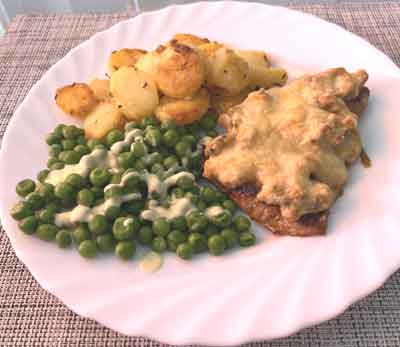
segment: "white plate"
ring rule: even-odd
[[[311,16],[281,8],[249,3],[219,2],[170,7],[156,12],[146,13],[116,25],[104,32],[98,34],[76,48],[49,70],[33,88],[13,116],[4,138],[0,163],[0,185],[1,219],[18,257],[23,261],[40,284],[80,315],[93,318],[108,327],[129,335],[145,335],[164,342],[180,344],[195,343],[225,345],[284,336],[310,325],[334,317],[355,301],[379,287],[400,266],[400,217],[399,166],[400,130],[399,116],[400,72],[394,63],[368,43],[336,26]],[[8,211],[17,200],[14,190],[16,183],[23,178],[32,177],[45,165],[47,155],[43,137],[58,123],[72,120],[60,116],[53,101],[55,88],[76,81],[85,81],[104,73],[106,60],[111,51],[123,47],[153,48],[177,32],[190,32],[246,49],[265,49],[280,64],[288,63],[312,71],[319,71],[330,67],[343,66],[350,70],[365,68],[370,74],[368,85],[372,91],[369,109],[362,121],[361,130],[366,148],[373,161],[373,167],[365,171],[359,164],[353,166],[346,192],[333,208],[327,236],[308,238],[274,237],[269,232],[256,228],[261,240],[257,246],[221,257],[206,256],[189,262],[182,261],[173,256],[167,257],[162,271],[151,275],[138,272],[137,261],[124,263],[111,256],[92,261],[83,260],[75,250],[62,251],[55,246],[25,235],[18,230]]]

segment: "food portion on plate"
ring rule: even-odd
[[[347,166],[360,157],[362,146],[357,128],[358,118],[368,102],[369,91],[364,85],[368,77],[362,70],[352,74],[341,68],[299,78],[285,86],[288,76],[284,69],[272,66],[266,52],[237,50],[223,44],[189,34],[177,34],[171,40],[149,52],[135,48],[125,48],[111,53],[107,67],[109,79],[94,79],[88,83],[78,82],[60,88],[56,91],[55,102],[65,113],[82,120],[83,129],[70,125],[58,125],[46,139],[50,156],[46,169],[38,174],[38,184],[29,178],[18,183],[16,191],[23,199],[10,211],[24,233],[33,234],[46,241],[56,240],[61,248],[69,247],[74,241],[82,257],[93,258],[99,252],[115,252],[122,260],[134,257],[137,242],[160,254],[169,249],[185,260],[205,250],[216,256],[237,245],[244,247],[255,245],[256,239],[249,219],[237,211],[236,204],[262,225],[279,234],[305,236],[325,233],[329,209],[342,192],[347,176]],[[162,263],[156,252],[146,256],[141,268],[156,269]],[[217,132],[217,121],[226,133]]]
[[[351,74],[341,67],[313,75],[306,75],[283,87],[253,92],[241,104],[231,108],[219,117],[219,124],[226,129],[226,133],[217,137],[207,144],[203,175],[227,192],[234,201],[255,220],[276,233],[302,236],[322,234],[326,231],[328,215],[328,210],[342,193],[347,179],[348,166],[360,157],[362,150],[362,143],[357,129],[358,119],[367,103],[369,92],[364,85],[368,77],[364,69]]]

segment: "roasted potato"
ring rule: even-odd
[[[89,86],[93,92],[96,99],[100,101],[104,101],[109,99],[111,98],[110,89],[110,83],[109,79],[92,79],[94,80],[90,81]]]
[[[130,120],[139,120],[153,113],[159,102],[159,98],[156,85],[149,74],[137,70],[133,67],[122,67],[112,75],[110,82],[110,90],[116,102],[120,107],[126,118]]]
[[[160,57],[158,53],[155,51],[153,52],[149,52],[139,58],[135,66],[139,71],[145,72],[151,75],[154,79],[155,77],[157,65],[158,62]]]
[[[285,69],[279,68],[267,68],[262,66],[256,65],[249,65],[249,88],[263,88],[267,89],[276,86],[281,86],[285,84],[287,80],[287,73]]]
[[[201,88],[198,93],[191,97],[188,97],[184,99],[175,99],[167,96],[163,96],[160,101],[160,104],[157,108],[155,112],[156,116],[160,121],[173,120],[180,125],[189,124],[194,122],[200,119],[208,109],[209,107],[210,100],[208,92],[206,88]]]
[[[218,87],[224,89],[228,94],[233,95],[238,94],[248,86],[249,82],[249,65],[245,60],[241,58],[232,50],[221,46],[206,58],[207,66],[207,85],[211,87]]]
[[[124,48],[116,51],[113,51],[110,56],[108,62],[108,72],[110,76],[118,69],[123,66],[135,66],[139,58],[147,53],[145,50]]]
[[[228,109],[243,102],[251,91],[249,88],[247,88],[238,94],[234,95],[230,95],[226,94],[223,90],[216,88],[210,89],[210,107],[214,110],[219,114],[225,113]]]
[[[176,42],[172,42],[168,46],[158,49],[159,58],[156,64],[154,77],[158,87],[164,95],[175,98],[182,98],[194,95],[199,90],[205,79],[205,67],[203,61],[195,50],[188,46],[180,44]]]
[[[240,57],[246,61],[249,65],[255,65],[259,66],[270,67],[270,63],[267,55],[264,51],[246,50],[235,50],[235,53]]]
[[[115,129],[122,129],[124,125],[125,121],[123,114],[114,103],[110,102],[100,102],[87,116],[84,121],[84,127],[86,138],[100,139],[104,137],[110,130]]]
[[[175,34],[170,42],[175,41],[179,43],[190,47],[195,48],[201,45],[209,43],[209,40],[206,38],[201,38],[195,35],[186,33],[177,33],[179,34]]]
[[[97,100],[92,90],[87,84],[83,83],[74,83],[57,89],[55,97],[56,104],[65,112],[73,116],[83,117],[96,106]]]

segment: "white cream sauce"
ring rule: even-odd
[[[207,208],[204,213],[208,218],[212,218],[217,216],[224,212],[225,211],[222,207],[218,206],[214,206]]]
[[[141,260],[139,262],[139,269],[143,272],[147,272],[149,273],[157,271],[162,266],[163,260],[163,256],[158,253],[151,251],[143,256]]]
[[[148,209],[141,212],[141,217],[146,220],[154,221],[158,218],[165,218],[168,220],[185,215],[189,212],[194,208],[189,198],[186,197],[182,198],[175,198],[175,196],[172,200],[169,209],[158,205],[158,202],[155,200],[150,200],[149,203]]]

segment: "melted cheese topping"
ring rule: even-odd
[[[220,117],[220,122],[227,130],[227,134],[216,138],[206,146],[206,155],[210,157],[204,164],[204,176],[230,188],[235,188],[246,184],[255,185],[259,188],[257,199],[266,203],[280,206],[282,215],[287,219],[296,220],[305,214],[328,209],[333,203],[342,190],[347,178],[347,169],[345,164],[358,158],[361,151],[361,143],[357,131],[358,117],[348,109],[344,101],[357,97],[360,89],[368,77],[363,70],[351,75],[343,69],[333,69],[315,76],[305,76],[282,88],[273,88],[267,92],[263,90],[251,93],[242,104],[232,108]]]

